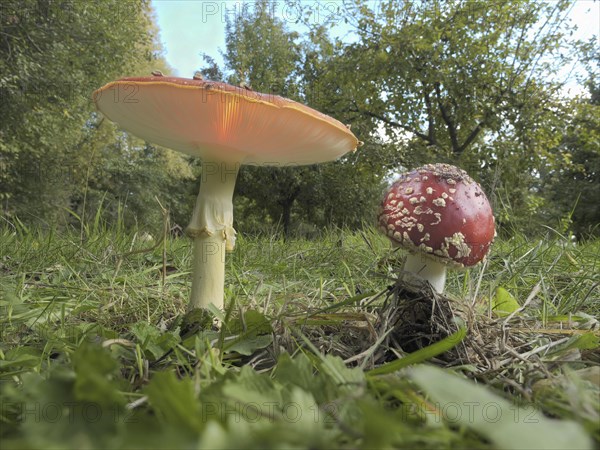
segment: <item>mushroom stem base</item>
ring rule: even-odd
[[[444,289],[446,278],[446,265],[433,260],[418,254],[408,254],[403,270],[402,279],[408,286],[417,289],[424,281],[428,282],[437,293],[442,293]]]

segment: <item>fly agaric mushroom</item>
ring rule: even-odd
[[[443,293],[447,267],[460,268],[474,265],[484,259],[495,236],[495,223],[490,204],[480,185],[476,182],[463,170],[447,164],[429,164],[405,174],[395,181],[386,193],[381,205],[378,217],[379,227],[388,237],[394,245],[406,248],[410,251],[404,266],[404,279],[410,287],[416,281],[428,281],[436,292]]]
[[[263,165],[304,165],[331,161],[357,148],[359,142],[346,126],[334,119],[302,104],[271,94],[264,94],[218,82],[208,81],[197,75],[192,79],[166,77],[157,72],[152,77],[124,78],[108,84],[94,92],[93,96],[97,109],[124,129],[149,142],[203,159],[201,185],[191,221],[185,232],[194,239],[193,252],[192,286],[189,308],[205,307],[211,304],[223,308],[225,250],[233,250],[235,239],[232,198],[240,164]]]

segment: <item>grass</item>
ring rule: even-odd
[[[391,251],[387,240],[371,229],[354,232],[335,229],[314,240],[241,236],[227,262],[226,297],[230,308],[221,316],[223,327],[214,329],[212,313],[184,315],[189,288],[190,246],[186,238],[168,238],[162,243],[143,241],[138,233],[103,228],[97,224],[81,231],[60,234],[7,226],[0,234],[0,392],[2,448],[172,448],[176,447],[313,448],[498,448],[589,447],[600,444],[599,403],[597,318],[600,312],[600,240],[572,246],[556,235],[535,241],[519,236],[497,242],[485,265],[448,275],[448,296],[474,306],[496,326],[503,311],[492,310],[500,287],[523,308],[513,315],[529,327],[528,349],[537,365],[523,364],[518,377],[489,380],[471,376],[478,368],[468,364],[442,370],[434,349],[449,350],[461,339],[448,337],[412,354],[404,365],[400,349],[387,349],[387,361],[369,359],[386,341],[370,331],[402,264],[402,253]],[[355,344],[368,346],[364,358],[339,358]]]

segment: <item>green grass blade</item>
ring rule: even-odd
[[[404,357],[390,362],[367,372],[367,376],[373,376],[387,374],[397,371],[408,366],[426,361],[453,348],[465,338],[467,329],[461,326],[457,332],[440,341],[411,353]]]

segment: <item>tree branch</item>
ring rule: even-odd
[[[437,101],[442,117],[446,125],[450,136],[452,148],[453,153],[459,153],[460,146],[458,142],[456,127],[449,114],[442,102],[441,97],[440,83],[436,82],[434,86],[436,93]]]
[[[437,142],[434,140],[430,140],[429,136],[412,128],[408,126],[387,118],[385,116],[365,110],[361,110],[357,108],[355,112],[365,115],[369,117],[377,119],[385,123],[394,127],[402,129],[409,132],[426,141],[431,145],[437,146]]]
[[[437,140],[435,134],[435,127],[432,108],[431,101],[429,94],[424,85],[424,100],[426,105],[428,120],[428,141],[437,145]]]
[[[485,120],[481,121],[477,124],[477,125],[471,132],[467,138],[459,148],[458,147],[457,153],[460,154],[472,143],[484,128],[486,124]]]

